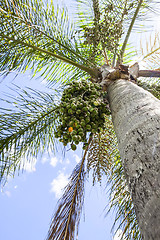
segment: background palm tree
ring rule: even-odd
[[[73,80],[81,81],[82,77],[86,82],[90,81],[98,83],[107,91],[115,129],[117,134],[122,160],[125,156],[122,151],[124,147],[120,143],[120,134],[117,129],[115,111],[112,96],[115,80],[122,79],[121,83],[127,82],[133,90],[131,80],[150,92],[159,100],[159,82],[146,81],[137,77],[159,77],[160,73],[157,66],[160,46],[157,35],[146,54],[141,47],[143,60],[151,64],[150,70],[140,71],[137,64],[130,68],[126,66],[133,54],[125,52],[129,37],[134,28],[136,21],[140,21],[147,11],[154,9],[156,2],[139,0],[131,1],[127,0],[113,1],[102,1],[92,0],[92,4],[88,6],[86,1],[77,1],[80,6],[77,10],[77,18],[74,26],[69,21],[66,9],[55,7],[52,2],[47,2],[32,0],[19,1],[4,0],[0,6],[0,38],[1,42],[0,49],[0,71],[3,76],[8,75],[11,71],[24,72],[28,69],[33,70],[33,76],[37,75],[44,78],[53,91],[52,95],[29,89],[25,90],[17,89],[20,97],[7,102],[14,103],[16,107],[9,109],[2,109],[1,120],[0,154],[1,166],[1,177],[2,185],[7,179],[8,175],[14,175],[15,171],[23,168],[22,157],[31,162],[32,156],[37,157],[38,153],[50,148],[54,150],[58,141],[53,137],[59,123],[57,111],[60,105],[61,97],[63,92]],[[78,226],[83,203],[85,179],[92,169],[93,182],[101,182],[102,176],[107,176],[108,181],[111,185],[110,197],[111,201],[111,208],[114,207],[117,211],[116,222],[120,219],[126,239],[142,239],[144,234],[145,239],[157,239],[150,237],[141,224],[142,236],[140,233],[132,200],[131,194],[126,181],[127,177],[123,169],[117,146],[117,142],[110,117],[111,113],[105,117],[105,129],[88,135],[88,142],[81,161],[73,171],[69,182],[59,203],[48,234],[47,239],[73,239],[78,231]],[[108,106],[106,102],[107,96],[104,96],[106,107]],[[83,15],[80,10],[83,4]],[[151,70],[151,67],[158,70]]]

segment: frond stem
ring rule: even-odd
[[[120,56],[117,62],[117,64],[122,63],[125,50],[126,46],[128,42],[128,40],[130,36],[132,29],[138,14],[141,6],[143,2],[143,0],[140,0],[137,7],[131,22],[129,27],[124,41],[121,49]]]
[[[156,70],[139,70],[139,77],[155,77],[160,78],[160,71]]]
[[[68,51],[72,52],[72,53],[78,57],[80,59],[84,61],[86,61],[86,59],[85,59],[80,55],[71,49],[70,49],[66,46],[52,37],[50,36],[46,33],[42,31],[38,28],[36,28],[40,26],[35,27],[37,26],[35,25],[33,25],[30,21],[30,24],[28,20],[28,22],[24,20],[19,16],[17,16],[13,14],[11,14],[12,17],[17,18],[23,23],[29,27],[30,27],[35,30],[39,33],[43,34],[43,35],[57,43],[57,44],[61,46]],[[7,14],[7,13],[4,9],[3,11]]]
[[[48,55],[56,58],[62,61],[72,65],[88,73],[92,76],[93,76],[97,78],[98,73],[96,69],[92,69],[84,66],[72,61],[73,60],[71,60],[59,55],[52,52],[50,52],[46,50],[35,46],[25,42],[18,40],[17,40],[12,37],[10,37],[6,35],[0,33],[0,37],[1,36],[6,39],[10,41],[13,41],[15,43],[20,44],[26,47],[31,48],[36,51],[40,51],[38,52],[44,53]]]
[[[88,141],[88,145],[84,153],[81,164],[77,180],[76,185],[74,192],[73,198],[72,201],[70,210],[68,218],[65,232],[64,239],[65,240],[66,240],[68,229],[69,224],[72,212],[74,201],[75,201],[76,193],[78,185],[78,184],[82,170],[83,165],[85,160],[86,154],[87,154],[90,143],[92,140],[92,136],[90,136]]]
[[[120,23],[122,24],[124,20],[125,13],[128,0],[125,0],[124,7],[121,17]],[[117,54],[117,50],[116,48],[113,58],[112,67],[116,66],[115,65],[116,58]]]
[[[142,61],[148,57],[153,54],[157,51],[160,50],[160,47],[157,48],[149,53],[143,57]]]

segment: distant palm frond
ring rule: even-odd
[[[128,188],[128,185],[125,179],[121,160],[118,151],[116,152],[115,150],[114,156],[114,160],[111,164],[110,176],[109,178],[108,185],[111,186],[109,194],[110,196],[110,200],[108,214],[112,210],[114,210],[116,214],[115,221],[113,225],[112,229],[115,233],[118,229],[122,229],[123,233],[122,235],[122,239],[129,240],[141,240],[143,239],[141,235],[136,216],[130,192]]]
[[[160,79],[158,79],[155,83],[155,81],[151,79],[152,80],[145,82],[147,81],[144,81],[138,80],[138,86],[139,86],[153,94],[156,98],[160,100]],[[154,81],[153,83],[151,82]]]
[[[80,217],[84,200],[84,194],[85,172],[85,160],[91,140],[91,136],[88,141],[88,146],[85,151],[83,156],[81,162],[77,164],[71,175],[70,180],[68,184],[65,189],[63,194],[57,205],[57,209],[53,217],[51,225],[48,233],[47,240],[74,240],[78,233],[78,228],[80,220]]]
[[[123,41],[122,41],[123,43],[120,51],[120,55],[118,61],[118,63],[123,61],[123,59],[125,52],[127,44],[128,44],[129,38],[131,34],[134,30],[135,29],[136,31],[140,29],[140,27],[142,31],[142,25],[143,27],[143,31],[148,31],[152,29],[152,26],[147,25],[146,29],[145,27],[144,29],[143,22],[146,16],[149,16],[149,13],[153,13],[154,12],[159,13],[159,10],[154,10],[156,5],[156,9],[158,9],[157,6],[158,3],[159,5],[159,1],[155,0],[154,1],[148,0],[137,0],[135,1],[127,1],[130,2],[130,6],[128,10],[126,11],[130,10],[130,13],[126,14],[126,17],[124,22],[124,26],[126,29],[126,35]]]
[[[95,133],[92,140],[88,153],[87,160],[87,169],[88,173],[92,170],[93,182],[94,185],[96,181],[101,182],[103,175],[108,175],[108,174],[110,170],[110,162],[112,157],[112,153],[114,146],[113,147],[114,140],[113,142],[114,137],[113,132],[113,127],[109,125],[110,121],[108,117],[106,117],[106,121],[105,124],[106,128],[99,133]]]
[[[41,1],[34,0],[28,1],[30,0],[21,1],[23,0],[13,1],[9,0],[3,2],[0,7],[0,38],[1,42],[0,47],[0,70],[3,74],[13,70],[24,71],[28,68],[34,68],[36,72],[56,61],[62,61],[94,75],[94,71],[91,67],[92,63],[86,55],[84,49],[82,55],[81,48],[78,47],[78,42],[73,36],[74,30],[72,24],[70,24],[66,9],[62,8],[63,9],[55,8],[51,0],[47,5]]]
[[[76,232],[78,231],[78,227],[82,208],[84,199],[84,185],[85,179],[84,162],[80,162],[75,168],[70,178],[69,184],[66,187],[63,195],[59,201],[58,201],[56,213],[54,214],[47,238],[47,240],[62,240],[60,239],[69,240],[73,240]],[[77,230],[76,228],[77,225]]]
[[[45,149],[49,148],[54,150],[55,142],[54,135],[54,131],[58,117],[57,117],[56,113],[58,97],[58,93],[53,95],[29,89],[30,90],[20,90],[18,87],[19,94],[18,92],[17,97],[9,96],[12,98],[9,100],[4,100],[10,105],[12,105],[12,110],[6,109],[1,108],[0,121],[0,181],[5,181],[8,175],[12,175],[16,172],[14,171],[23,169],[23,163],[29,161],[31,162],[33,158],[37,157],[38,153],[42,153]]]
[[[146,68],[153,69],[160,68],[160,61],[159,63],[160,55],[160,42],[159,33],[155,33],[154,37],[152,33],[152,35],[150,35],[150,39],[148,40],[141,40],[140,45],[140,52],[141,60],[140,62],[144,63]],[[145,41],[145,43],[143,42]]]

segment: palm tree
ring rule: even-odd
[[[17,89],[19,95],[18,99],[6,100],[10,104],[14,103],[14,109],[2,109],[0,124],[1,133],[0,142],[0,158],[1,180],[2,184],[6,183],[8,175],[14,176],[15,171],[23,169],[22,158],[29,161],[48,148],[54,150],[59,141],[55,139],[61,116],[58,109],[62,107],[62,97],[74,80],[81,85],[81,79],[92,87],[100,85],[104,92],[102,101],[107,110],[100,121],[104,128],[94,128],[97,130],[87,129],[82,160],[74,169],[63,195],[59,202],[48,233],[47,240],[74,239],[78,228],[84,195],[84,187],[85,179],[92,170],[93,182],[100,182],[103,176],[107,176],[107,181],[111,186],[110,197],[111,203],[110,208],[116,208],[117,214],[115,222],[121,221],[120,226],[126,239],[159,239],[160,233],[159,221],[160,216],[159,163],[160,150],[159,146],[160,130],[159,126],[160,116],[160,90],[158,81],[153,82],[153,78],[160,78],[160,72],[157,67],[160,46],[157,36],[145,55],[143,46],[142,51],[143,60],[151,64],[149,70],[139,70],[138,62],[131,66],[125,65],[132,59],[132,52],[127,52],[129,38],[136,25],[158,2],[146,0],[124,0],[104,1],[92,0],[90,6],[86,0],[81,1],[77,0],[78,5],[76,22],[73,26],[69,21],[66,8],[55,7],[52,1],[32,0],[2,0],[0,7],[0,67],[1,75],[5,76],[14,71],[19,72],[24,72],[28,69],[32,70],[33,74],[43,78],[52,89],[52,94],[44,93],[30,89],[26,90]]]

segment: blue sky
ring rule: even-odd
[[[49,156],[47,152],[41,158],[35,159],[32,165],[26,164],[24,173],[20,172],[19,177],[17,173],[14,179],[10,178],[5,187],[1,189],[0,198],[0,239],[7,240],[44,240],[48,230],[50,221],[59,197],[61,193],[61,189],[67,182],[67,180],[77,162],[80,160],[81,152],[80,148],[75,152],[69,150],[64,158],[59,150],[55,156],[51,151]],[[113,237],[110,231],[114,218],[114,214],[105,217],[106,210],[104,210],[108,203],[107,190],[105,187],[105,180],[102,184],[102,186],[97,185],[93,187],[91,181],[87,181],[86,184],[84,209],[82,215],[79,233],[79,240],[86,240],[90,239],[95,240],[112,240]],[[25,87],[30,87],[44,91],[46,90],[44,84],[40,79],[38,80],[32,79],[29,73],[21,74],[13,81],[12,75],[0,83],[0,97],[4,97],[4,92],[9,92],[8,86],[12,86],[12,83]],[[156,19],[155,23],[156,29],[158,25],[158,22]],[[130,40],[135,42],[135,36]],[[114,240],[118,240],[119,238],[115,236]],[[141,37],[136,35],[137,39]]]
[[[0,239],[7,240],[13,239],[14,240],[29,240],[27,239],[41,240],[45,239],[49,226],[51,218],[54,212],[55,207],[58,200],[61,195],[61,189],[67,184],[69,175],[71,174],[74,167],[81,158],[81,148],[79,147],[76,152],[70,151],[66,152],[65,159],[59,148],[55,156],[53,152],[46,153],[41,157],[32,161],[32,164],[28,163],[25,166],[25,171],[15,175],[15,178],[9,178],[8,182],[5,187],[1,189],[0,198]],[[101,239],[106,239],[110,240],[113,239],[110,231],[113,221],[113,217],[110,215],[105,217],[106,212],[105,208],[108,203],[105,186],[105,181],[100,188],[99,184],[93,187],[92,182],[87,180],[86,183],[85,198],[85,202],[80,225],[79,236],[79,240],[90,239],[94,240]],[[13,74],[1,82],[0,92],[1,98],[7,93],[12,92],[7,86],[13,87],[12,83],[16,84],[22,87],[31,87],[34,89],[38,89],[42,91],[48,91],[41,80],[30,80],[31,77],[29,73],[21,74],[12,82]],[[1,108],[3,105],[1,102]]]

